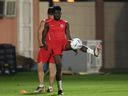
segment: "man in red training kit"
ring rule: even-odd
[[[54,57],[55,62],[56,66],[56,77],[58,88],[58,95],[62,95],[63,94],[62,83],[62,57],[61,59],[62,55],[62,51],[65,50],[73,50],[77,52],[77,49],[79,49],[84,52],[86,52],[96,56],[98,56],[99,52],[99,48],[97,47],[93,50],[86,46],[82,45],[78,46],[78,48],[76,46],[76,49],[73,49],[72,45],[71,47],[73,40],[71,38],[70,34],[69,25],[67,21],[59,19],[61,18],[61,7],[59,6],[54,6],[54,19],[50,21],[45,23],[44,27],[44,31],[42,35],[42,43],[44,46],[45,50],[51,50],[51,52]],[[48,45],[46,38],[48,35],[49,37],[49,43]],[[80,41],[79,39],[78,42]]]
[[[53,90],[53,86],[55,75],[56,70],[55,69],[54,59],[51,53],[50,52],[52,51],[46,50],[42,47],[44,46],[42,43],[42,34],[44,27],[43,29],[45,22],[48,22],[52,20],[53,18],[53,7],[49,7],[51,8],[48,8],[48,13],[47,11],[48,17],[48,19],[45,19],[41,21],[38,32],[38,36],[40,47],[39,54],[38,52],[37,64],[38,62],[37,66],[38,76],[39,81],[39,85],[34,92],[37,93],[41,93],[39,92],[45,91],[44,76],[44,70],[43,68],[44,64],[48,64],[49,62],[49,74],[50,72],[49,76],[50,74],[49,81],[49,86],[47,90],[47,92],[52,92]],[[49,36],[46,37],[47,44],[49,44],[48,41]]]

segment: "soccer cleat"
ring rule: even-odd
[[[63,91],[61,90],[58,91],[58,96],[62,96],[63,95]]]
[[[53,88],[51,87],[47,89],[48,94],[49,93],[53,92]]]
[[[97,58],[101,52],[102,47],[101,44],[97,44],[95,49],[94,50],[94,54]]]
[[[44,87],[40,87],[38,86],[34,92],[34,93],[38,93],[45,92],[45,87],[43,86]]]

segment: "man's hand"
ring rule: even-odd
[[[40,49],[41,48],[44,46],[41,41],[39,44]]]
[[[47,44],[43,44],[43,48],[46,50],[48,50],[48,48]]]

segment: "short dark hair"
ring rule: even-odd
[[[52,15],[54,14],[54,8],[53,7],[49,7],[47,13],[47,14]]]
[[[53,7],[54,11],[57,10],[61,11],[61,7],[59,6],[55,6]]]

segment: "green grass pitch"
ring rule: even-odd
[[[114,75],[108,74],[110,75],[84,75],[80,76],[76,75],[63,75],[63,85],[64,95],[62,96],[128,96],[128,75],[126,74]],[[23,72],[15,75],[7,76],[0,76],[0,96],[57,96],[57,90],[56,83],[55,81],[54,87],[54,91],[53,93],[49,93],[33,94],[33,92],[37,86],[38,85],[37,74],[36,72],[29,72],[25,73]],[[24,89],[28,91],[28,93],[26,94],[20,94],[20,90],[21,90]],[[46,89],[48,85],[48,77],[47,75],[45,79],[46,83]]]

